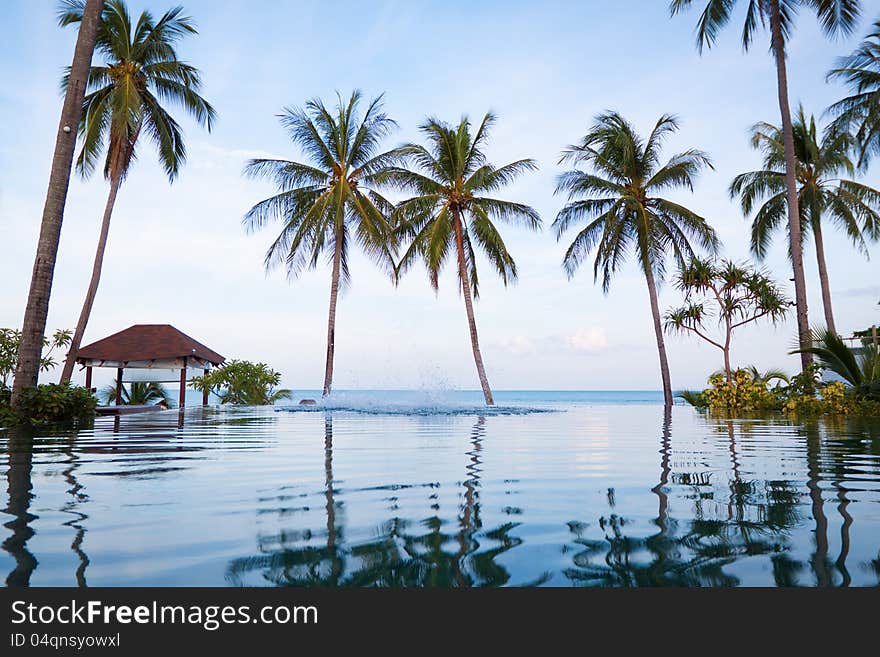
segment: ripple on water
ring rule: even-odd
[[[571,586],[734,585],[876,586],[880,581],[880,431],[877,423],[820,420],[799,424],[783,419],[716,420],[677,406],[667,418],[659,405],[600,405],[529,398],[489,409],[477,403],[419,398],[362,400],[349,396],[316,406],[172,411],[98,420],[89,430],[0,434],[0,476],[6,479],[0,571],[11,585],[264,585],[443,586],[554,585]]]

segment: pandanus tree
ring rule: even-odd
[[[813,117],[808,118],[800,108],[793,123],[801,238],[805,239],[812,234],[815,246],[826,325],[829,330],[836,333],[823,235],[823,221],[830,221],[832,225],[845,233],[859,250],[867,255],[867,241],[880,239],[880,191],[853,180],[855,167],[850,158],[853,142],[851,135],[832,125],[820,137]],[[757,258],[765,258],[774,232],[781,226],[786,226],[787,207],[784,142],[782,131],[779,127],[766,123],[758,123],[752,128],[752,145],[764,153],[763,169],[742,174],[736,177],[730,187],[731,198],[739,198],[744,215],[750,216],[757,206],[751,229],[751,250]]]
[[[105,62],[91,68],[78,134],[83,145],[75,165],[83,178],[91,175],[104,155],[103,173],[109,184],[109,192],[104,211],[90,282],[61,376],[62,383],[70,380],[98,290],[109,233],[110,222],[119,189],[134,163],[141,135],[146,135],[156,148],[160,162],[169,180],[173,183],[187,156],[181,128],[162,103],[178,105],[195,120],[210,130],[215,118],[215,109],[200,95],[201,79],[199,71],[179,58],[175,47],[183,37],[198,33],[191,18],[183,14],[183,7],[176,7],[166,12],[157,20],[148,12],[142,12],[134,25],[123,0],[108,0],[104,6],[95,48]],[[67,0],[59,19],[62,26],[80,22],[83,16],[84,0]],[[69,84],[69,76],[64,77],[62,86]]]
[[[314,269],[322,256],[327,256],[331,267],[331,281],[323,396],[331,394],[334,363],[337,296],[350,282],[349,256],[353,242],[381,267],[392,273],[394,246],[388,219],[392,206],[378,191],[379,178],[399,157],[395,151],[380,152],[381,142],[397,124],[382,111],[381,96],[371,101],[363,114],[358,113],[362,94],[355,90],[347,101],[337,95],[337,106],[331,111],[318,98],[307,102],[303,108],[285,108],[279,117],[292,142],[303,150],[310,163],[279,159],[253,159],[246,166],[245,173],[248,177],[267,179],[275,183],[277,193],[253,206],[244,217],[244,225],[250,231],[258,230],[274,220],[282,223],[281,231],[267,251],[264,261],[267,270],[283,264],[289,277],[294,278],[306,269]]]
[[[468,118],[463,116],[457,125],[447,124],[432,117],[419,126],[428,145],[409,144],[400,148],[400,154],[408,160],[409,167],[394,167],[385,179],[393,186],[412,195],[396,205],[394,216],[400,241],[408,244],[397,265],[398,278],[418,260],[424,261],[431,286],[438,290],[440,272],[450,258],[454,258],[459,287],[464,300],[473,355],[486,404],[494,404],[480,349],[473,303],[479,296],[479,280],[477,268],[477,251],[483,253],[505,285],[517,279],[516,265],[495,223],[513,223],[533,230],[540,230],[541,221],[537,211],[526,205],[491,196],[525,172],[537,170],[533,159],[522,159],[497,167],[488,162],[485,150],[490,131],[496,120],[492,113],[487,113],[474,132]]]
[[[82,6],[81,19],[57,132],[53,158],[22,328],[22,334],[16,357],[17,366],[12,397],[12,404],[18,407],[23,389],[36,387],[41,366],[41,356],[62,223],[76,142],[73,127],[79,124],[81,111],[104,0],[87,0]]]
[[[833,104],[828,110],[835,118],[835,125],[838,129],[852,132],[855,136],[859,155],[858,165],[864,167],[870,158],[880,152],[880,20],[877,20],[864,40],[853,53],[838,60],[837,65],[828,75],[829,79],[843,81],[849,88],[852,94]]]
[[[680,264],[694,258],[693,240],[699,248],[716,251],[718,241],[714,230],[705,219],[686,207],[662,196],[668,190],[683,187],[690,190],[700,172],[711,165],[708,155],[693,148],[672,156],[665,164],[661,160],[661,149],[664,139],[679,128],[676,118],[670,115],[661,116],[647,139],[640,137],[633,126],[615,112],[601,113],[579,144],[568,146],[559,162],[590,165],[592,172],[575,169],[559,175],[556,192],[567,195],[568,203],[558,214],[553,224],[558,240],[576,224],[587,223],[575,237],[565,253],[563,265],[569,277],[573,276],[585,259],[595,251],[593,270],[595,281],[601,273],[603,292],[608,293],[612,279],[628,257],[634,256],[646,279],[659,357],[665,404],[672,404],[672,389],[657,293],[657,280],[663,278],[669,254]]]
[[[669,310],[665,316],[665,329],[695,335],[722,351],[725,377],[728,382],[732,381],[731,356],[732,338],[736,330],[762,319],[776,323],[782,320],[788,312],[790,303],[779,287],[767,274],[752,267],[725,260],[693,258],[680,269],[676,278],[676,286],[682,291],[686,302],[683,306]]]
[[[700,4],[706,3],[696,28],[698,50],[713,46],[719,33],[730,21],[736,7],[745,5],[745,17],[741,40],[743,49],[748,50],[753,42],[757,31],[762,27],[770,27],[770,50],[774,58],[777,82],[777,95],[780,111],[783,142],[787,218],[791,258],[794,277],[798,341],[802,348],[811,345],[811,338],[802,250],[801,223],[797,192],[796,163],[793,128],[788,92],[786,43],[795,30],[795,17],[799,8],[807,8],[816,14],[822,29],[827,35],[848,34],[854,29],[860,14],[860,0],[699,0]],[[671,0],[670,10],[673,15],[687,10],[694,4],[694,0]],[[802,368],[806,369],[811,361],[811,354],[801,351]]]

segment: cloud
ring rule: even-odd
[[[534,342],[530,337],[522,335],[507,337],[501,339],[498,344],[501,349],[518,356],[532,354],[536,353],[537,350]]]
[[[593,353],[605,350],[608,346],[608,341],[602,328],[591,328],[579,329],[573,333],[564,336],[563,341],[566,346],[573,351]]]

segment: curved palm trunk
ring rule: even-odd
[[[790,245],[794,276],[796,309],[799,343],[802,349],[812,345],[809,323],[802,249],[800,218],[796,176],[796,162],[792,122],[789,103],[784,41],[780,16],[779,0],[770,0],[770,17],[771,41],[777,72],[778,94],[784,140],[784,150],[786,167],[785,176]],[[812,355],[801,351],[802,370],[808,368],[812,361]]]
[[[327,349],[325,367],[325,375],[323,391],[323,396],[326,397],[330,394],[332,386],[334,358],[335,344],[335,332],[336,312],[341,266],[341,240],[337,238],[335,243],[331,283],[331,291],[328,318]]]
[[[84,7],[73,56],[70,76],[60,117],[46,198],[42,216],[40,232],[22,328],[22,338],[18,353],[15,379],[13,384],[12,403],[17,406],[22,389],[36,386],[38,377],[49,303],[72,164],[86,83],[89,73],[97,32],[104,0],[87,0]]]
[[[822,295],[824,312],[827,329],[837,335],[833,314],[829,280],[824,249],[824,242],[821,230],[821,224],[817,220],[813,225],[814,240],[816,249],[817,263]]]
[[[61,377],[61,383],[70,382],[77,356],[90,316],[100,280],[109,231],[110,220],[121,181],[120,175],[111,179],[110,189],[102,220],[102,224],[94,261],[91,279],[65,362]]]
[[[649,265],[645,270],[646,279],[648,287],[655,333],[659,355],[664,397],[664,405],[669,408],[673,403],[673,399],[670,375],[662,328],[654,275],[652,270]]]
[[[494,405],[494,401],[484,367],[478,337],[465,258],[464,249],[463,235],[460,217],[456,211],[453,218],[459,274],[469,325],[470,336],[473,354],[485,401],[487,405]]]

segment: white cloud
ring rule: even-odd
[[[591,353],[605,350],[608,346],[608,341],[603,328],[582,328],[564,337],[564,344],[570,349],[580,352],[587,352]]]

